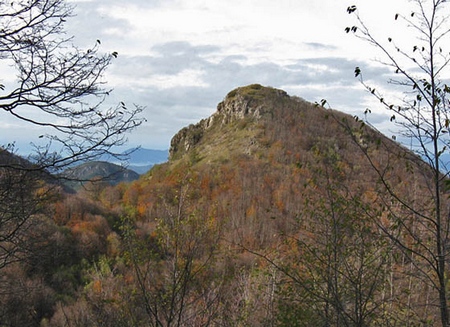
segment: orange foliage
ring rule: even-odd
[[[92,285],[92,288],[94,292],[98,294],[102,293],[102,281],[100,280],[95,280]]]

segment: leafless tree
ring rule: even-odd
[[[0,2],[0,62],[5,68],[9,65],[14,68],[16,75],[15,81],[0,81],[0,109],[20,121],[43,128],[41,138],[49,140],[43,144],[36,145],[33,157],[34,169],[59,169],[80,161],[95,158],[103,154],[113,152],[113,147],[121,145],[126,141],[124,134],[141,124],[142,119],[138,117],[143,108],[135,106],[130,110],[123,102],[112,108],[106,109],[101,106],[110,90],[104,88],[103,74],[117,53],[101,54],[99,50],[100,40],[91,49],[79,49],[73,43],[73,38],[66,35],[64,28],[65,22],[73,16],[73,7],[62,0],[32,0],[26,1],[12,0]],[[10,140],[9,147],[6,143],[2,146],[10,151],[14,140]]]
[[[114,147],[122,145],[126,140],[125,134],[141,124],[142,120],[139,116],[143,108],[135,105],[131,110],[122,102],[115,108],[104,109],[103,104],[110,91],[104,88],[104,72],[118,53],[100,54],[100,40],[91,49],[79,49],[73,43],[73,37],[67,36],[64,28],[66,20],[72,18],[74,8],[63,0],[11,0],[0,2],[0,67],[6,71],[15,70],[15,78],[0,80],[0,111],[30,127],[39,127],[42,131],[43,144],[36,145],[33,154],[26,160],[10,154],[14,151],[14,140],[1,140],[5,144],[0,144],[0,269],[16,260],[20,260],[20,253],[26,252],[24,238],[35,214],[42,208],[44,200],[48,198],[43,184],[49,181],[50,175],[78,162],[94,159],[105,154],[114,155]]]
[[[448,77],[450,57],[448,46],[448,38],[450,30],[448,23],[448,2],[444,0],[412,0],[411,11],[404,15],[400,13],[393,15],[392,20],[397,24],[404,23],[416,37],[413,43],[404,47],[405,41],[386,36],[385,40],[376,39],[354,5],[347,8],[348,13],[355,15],[356,25],[346,28],[346,33],[353,33],[379,50],[383,57],[380,62],[390,69],[395,77],[389,80],[390,84],[404,90],[402,99],[396,103],[391,102],[386,94],[372,86],[363,77],[362,68],[356,66],[355,73],[366,89],[378,99],[380,104],[391,113],[391,121],[396,122],[421,158],[429,164],[426,168],[418,158],[411,155],[408,168],[410,172],[411,192],[407,197],[396,188],[384,166],[380,166],[376,159],[365,150],[368,159],[379,176],[385,192],[391,200],[385,203],[388,211],[389,224],[378,224],[395,245],[399,247],[415,267],[416,273],[425,288],[429,287],[435,291],[436,305],[439,309],[442,326],[450,326],[448,283],[448,272],[450,223],[448,209],[448,197],[445,193],[446,189],[448,170],[444,157],[449,148],[450,104],[449,98],[450,88],[444,81]],[[424,192],[419,192],[412,182],[420,177],[422,181],[421,185],[427,185]],[[418,169],[424,174],[413,174],[414,169]],[[414,191],[420,194],[420,200],[413,196]]]

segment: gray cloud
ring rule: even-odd
[[[360,66],[368,77],[380,83],[390,74],[389,70],[377,68],[362,61],[356,62],[334,56],[323,57],[324,53],[337,49],[334,45],[316,42],[298,42],[303,48],[316,51],[322,55],[316,58],[302,58],[288,64],[269,60],[256,62],[246,55],[238,52],[226,55],[230,43],[221,45],[202,45],[189,43],[185,40],[168,40],[164,43],[150,43],[151,38],[140,40],[140,44],[136,44],[137,40],[127,37],[134,30],[127,19],[113,18],[98,11],[101,6],[126,6],[122,0],[96,0],[89,2],[78,2],[75,9],[76,17],[68,22],[68,35],[76,35],[75,43],[81,46],[92,46],[98,38],[102,41],[102,48],[111,49],[119,48],[123,50],[139,48],[138,54],[128,55],[126,51],[119,51],[119,58],[113,62],[105,78],[115,90],[104,105],[113,106],[122,101],[129,105],[136,104],[147,107],[144,114],[148,121],[129,137],[131,146],[140,145],[151,148],[168,148],[171,137],[182,127],[207,117],[215,111],[218,102],[222,100],[228,92],[237,87],[254,83],[285,89],[290,95],[296,95],[313,102],[326,98],[334,108],[353,113],[363,113],[366,94],[353,76],[354,66]],[[144,10],[170,4],[171,0],[133,0],[132,4]],[[182,74],[187,71],[193,74],[192,80],[184,80]],[[260,49],[244,49],[250,52],[259,53],[268,44],[263,44]],[[385,122],[382,116],[375,118],[380,122]],[[111,33],[111,29],[115,29],[121,33]],[[295,52],[291,57],[295,58]]]
[[[160,148],[167,148],[171,137],[182,127],[207,117],[215,111],[217,105],[229,91],[237,87],[254,83],[285,89],[289,93],[313,102],[326,98],[334,108],[362,113],[365,109],[362,104],[366,95],[363,91],[355,91],[358,82],[353,75],[354,66],[365,64],[361,62],[352,62],[342,58],[334,57],[301,59],[293,64],[284,65],[267,62],[255,64],[245,64],[248,58],[244,56],[228,56],[217,62],[209,61],[207,56],[222,51],[218,47],[202,46],[195,46],[185,42],[169,42],[164,44],[159,44],[151,47],[156,56],[147,55],[122,58],[120,64],[112,66],[111,73],[124,82],[115,88],[114,97],[118,99],[125,98],[127,103],[137,103],[146,107],[145,115],[149,122],[129,138],[133,145],[140,144],[147,147],[156,146]],[[175,75],[188,68],[194,68],[201,72],[205,86],[178,85],[174,87],[161,88],[151,84],[140,89],[130,89],[126,82],[138,78],[145,78],[150,81],[159,74]],[[370,67],[366,71],[371,74],[380,71]]]
[[[314,42],[304,42],[304,43],[306,46],[319,51],[325,50],[328,51],[337,49],[337,47],[327,44],[320,43]]]
[[[110,41],[110,36],[107,32],[108,29],[112,27],[123,31],[125,37],[127,29],[128,30],[132,28],[125,19],[114,19],[105,15],[100,13],[98,9],[100,2],[107,2],[102,0],[96,0],[97,2],[95,6],[90,2],[82,2],[75,5],[74,13],[76,16],[69,20],[66,24],[67,30],[69,35],[74,35],[76,36],[75,40],[78,45],[85,46],[91,46],[99,38],[101,41],[113,43],[113,40]],[[115,38],[114,43],[122,41],[122,40]]]

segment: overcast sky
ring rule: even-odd
[[[237,87],[255,83],[283,89],[289,93],[313,102],[326,98],[333,108],[361,116],[371,100],[354,77],[354,66],[363,67],[368,77],[375,80],[384,80],[389,72],[385,67],[377,68],[372,60],[379,56],[372,48],[355,37],[344,33],[345,27],[354,24],[353,17],[346,12],[347,7],[354,4],[358,6],[360,14],[375,33],[386,39],[393,26],[395,12],[410,12],[408,0],[348,0],[119,0],[73,0],[76,15],[67,24],[68,31],[75,36],[75,43],[83,47],[92,46],[97,39],[101,40],[101,50],[107,52],[117,51],[119,55],[107,72],[105,78],[114,91],[107,104],[112,106],[120,101],[130,105],[134,103],[146,107],[144,114],[148,121],[129,136],[129,145],[155,149],[168,149],[172,136],[181,128],[211,115],[228,92]],[[14,124],[3,124],[0,133],[16,140],[18,147],[26,148],[30,135],[13,129]],[[380,124],[389,117],[372,107],[372,123]]]

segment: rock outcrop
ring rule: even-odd
[[[238,88],[228,93],[224,100],[218,104],[216,112],[206,119],[201,120],[199,123],[190,125],[182,129],[172,138],[169,153],[169,159],[173,159],[176,156],[185,153],[194,147],[202,138],[206,130],[215,126],[228,124],[248,117],[256,119],[271,115],[271,109],[267,107],[267,98],[278,100],[290,97],[285,91],[269,87],[265,87],[258,84],[253,84],[248,86]]]

